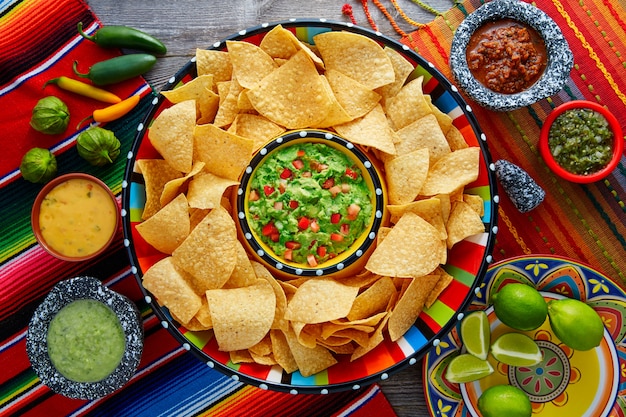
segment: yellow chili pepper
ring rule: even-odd
[[[139,102],[140,98],[140,95],[133,95],[126,99],[105,108],[94,110],[93,114],[85,118],[78,124],[77,129],[79,129],[82,123],[86,120],[91,119],[96,122],[101,122],[101,123],[113,121],[118,119],[130,112]]]
[[[103,102],[115,104],[122,101],[120,97],[110,92],[86,83],[63,76],[49,80],[44,84],[44,88],[49,84],[55,84],[62,89],[87,97],[95,99]]]

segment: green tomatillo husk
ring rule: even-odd
[[[52,179],[57,174],[57,162],[55,156],[48,149],[38,148],[33,148],[24,155],[19,168],[22,175],[25,180],[35,183],[45,183]]]
[[[30,124],[37,131],[47,134],[56,134],[63,133],[66,129],[68,125],[70,116],[69,110],[66,104],[58,98],[54,96],[48,96],[39,100],[33,109]]]
[[[102,166],[113,163],[120,153],[120,142],[112,131],[98,127],[92,127],[79,134],[77,138],[77,149],[80,156],[86,160],[92,165],[97,166]]]

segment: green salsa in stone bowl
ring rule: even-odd
[[[57,283],[34,312],[29,324],[26,341],[26,350],[33,369],[43,383],[53,391],[69,398],[91,400],[103,397],[123,387],[136,372],[143,350],[143,324],[137,307],[126,297],[105,287],[98,279],[90,277],[75,277]]]

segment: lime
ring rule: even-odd
[[[458,383],[462,383],[471,382],[482,378],[492,374],[494,370],[490,363],[484,360],[482,360],[470,354],[460,354],[452,359],[448,365],[445,377],[449,382]]]
[[[517,283],[513,283],[505,286],[495,294],[491,298],[496,316],[506,325],[514,329],[524,331],[534,330],[539,327],[545,322],[547,315],[547,304],[543,297],[535,288],[525,284]]]
[[[532,407],[529,397],[519,388],[509,385],[495,385],[485,390],[478,399],[477,405],[482,417],[530,417],[532,414]]]
[[[542,359],[542,354],[540,349],[534,340],[524,334],[511,332],[503,334],[495,340],[491,347],[491,352],[494,358],[499,361],[508,365],[515,366],[532,366],[538,364]]]
[[[551,326],[554,333],[563,343],[575,350],[589,350],[598,346],[602,341],[604,334],[604,325],[600,317],[595,310],[585,303],[581,301],[573,299],[559,299],[548,302],[548,314]]]
[[[487,314],[483,311],[476,311],[469,314],[462,320],[460,328],[461,336],[463,343],[467,350],[467,352],[482,360],[486,360],[489,352],[490,336],[490,329]]]

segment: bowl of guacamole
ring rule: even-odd
[[[618,121],[611,112],[600,104],[583,100],[576,100],[562,104],[548,115],[540,133],[539,149],[544,160],[551,170],[562,178],[575,183],[590,183],[601,180],[609,174],[618,164],[623,152],[623,136],[621,127]]]
[[[31,366],[43,383],[55,392],[70,398],[92,400],[108,395],[124,386],[134,375],[143,352],[143,324],[137,307],[126,297],[108,288],[94,277],[76,277],[62,281],[55,285],[35,311],[30,321],[27,333],[26,347]]]
[[[236,205],[238,224],[244,242],[252,254],[273,271],[283,276],[335,276],[348,273],[365,260],[386,217],[386,195],[377,169],[364,151],[335,133],[310,129],[289,132],[274,139],[256,153],[241,179]]]

